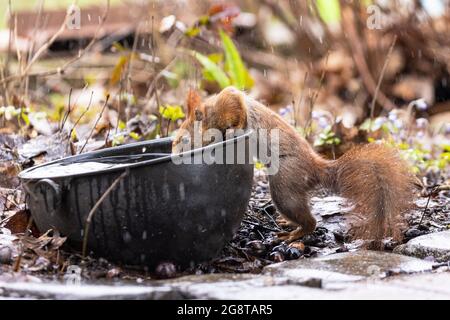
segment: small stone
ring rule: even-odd
[[[273,247],[272,251],[275,252],[281,252],[279,253],[285,254],[287,249],[287,247],[284,243],[282,244],[281,244],[277,246]]]
[[[411,238],[415,238],[424,234],[425,232],[423,230],[419,230],[415,228],[411,228],[405,232],[405,237],[411,239]]]
[[[106,275],[106,278],[110,279],[118,277],[120,275],[121,271],[119,268],[113,268],[109,270],[108,271]]]
[[[263,243],[266,247],[270,247],[274,246],[275,241],[274,241],[275,239],[271,237],[267,238],[263,241]]]
[[[297,249],[301,252],[303,252],[305,250],[305,246],[302,242],[296,241],[298,242],[293,242],[289,244],[289,247],[292,247]]]
[[[313,234],[309,235],[305,235],[307,236],[303,237],[303,243],[308,246],[314,246],[321,247],[322,241],[323,240],[319,237]]]
[[[406,255],[422,258],[430,257],[430,256],[434,257],[437,262],[443,262],[450,261],[450,229],[449,231],[445,231],[427,234],[412,239],[405,244],[398,246],[394,250],[394,252]]]
[[[162,262],[157,266],[155,270],[156,274],[157,277],[161,279],[167,279],[172,278],[176,276],[176,268],[174,264],[170,262]]]
[[[246,245],[246,247],[250,249],[252,253],[256,254],[257,255],[261,255],[265,253],[266,249],[266,247],[262,241],[258,240],[252,240],[254,241],[249,241]]]
[[[144,282],[144,279],[140,278],[137,278],[136,281],[136,283],[140,284]]]
[[[281,252],[277,251],[272,252],[269,256],[269,258],[271,261],[278,262],[283,262],[285,260],[284,256]]]
[[[340,247],[336,249],[336,253],[348,252],[349,250],[347,247],[343,246]]]
[[[343,242],[346,240],[346,234],[345,234],[340,230],[335,230],[337,231],[333,231],[333,235],[334,235],[336,241]]]
[[[10,247],[4,246],[5,247],[0,247],[0,264],[11,264],[12,260],[12,251]]]
[[[292,247],[288,247],[286,251],[286,256],[288,260],[293,260],[297,259],[301,256],[301,252],[296,248]]]

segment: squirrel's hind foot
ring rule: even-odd
[[[297,227],[295,230],[288,232],[281,232],[277,233],[277,237],[278,239],[287,243],[290,243],[295,241],[299,239],[305,235],[301,227]]]
[[[278,216],[280,217],[276,218],[276,222],[278,226],[283,228],[288,227],[297,227],[298,225],[294,223],[293,222],[288,220],[282,216]]]

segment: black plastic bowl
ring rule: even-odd
[[[62,159],[31,168],[21,172],[19,176],[27,193],[27,203],[36,224],[41,232],[53,229],[68,237],[68,245],[81,252],[86,219],[90,211],[112,184],[117,180],[117,185],[109,191],[93,215],[89,230],[87,243],[89,252],[126,265],[154,267],[160,262],[169,261],[182,266],[187,266],[213,258],[233,236],[241,221],[250,197],[253,172],[253,164],[175,164],[172,160],[176,156],[170,154],[172,139],[164,138],[96,151]],[[183,157],[193,157],[208,152],[221,150],[226,155],[229,149],[244,142],[247,147],[251,131],[242,135],[213,145],[183,153]],[[92,161],[99,162],[103,165],[114,162],[114,167],[82,171]],[[56,166],[66,166],[75,163],[76,172],[55,173],[51,170]],[[124,172],[128,173],[118,179]]]

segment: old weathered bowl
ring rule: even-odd
[[[55,229],[68,238],[68,245],[77,250],[81,250],[87,215],[105,193],[104,199],[93,213],[87,239],[87,249],[97,255],[128,265],[153,267],[164,260],[183,266],[204,261],[215,256],[231,238],[239,226],[250,196],[253,173],[253,164],[175,164],[173,160],[180,156],[170,155],[172,139],[164,138],[96,151],[62,159],[31,168],[21,172],[20,177],[27,194],[27,202],[35,222],[40,231]],[[225,156],[240,143],[244,142],[247,146],[251,131],[240,136],[202,148],[183,153],[183,157],[193,158],[205,154]],[[109,188],[116,182],[115,187]]]

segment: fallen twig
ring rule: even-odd
[[[428,197],[425,208],[424,207],[423,213],[419,222],[418,226],[420,227],[427,212],[430,200],[431,200],[432,195],[431,193]]]
[[[128,175],[129,170],[127,169],[126,171],[122,173],[119,177],[117,177],[111,185],[100,198],[95,204],[88,214],[87,218],[85,222],[85,226],[83,235],[82,256],[86,258],[87,248],[87,243],[90,225],[95,212],[102,203],[104,200],[111,192],[122,179]]]

